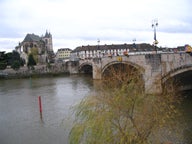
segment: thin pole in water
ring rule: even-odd
[[[40,116],[42,120],[42,109],[41,96],[38,96],[39,104],[39,106]]]

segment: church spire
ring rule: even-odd
[[[51,37],[51,33],[50,32],[49,33],[47,29],[44,37],[46,38],[50,38]]]

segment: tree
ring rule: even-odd
[[[34,65],[36,65],[36,61],[34,59],[32,54],[29,54],[27,66],[32,69],[34,68]]]
[[[19,70],[20,66],[21,66],[19,61],[15,61],[17,60],[13,61],[12,65],[11,63],[11,68],[13,68],[15,70]]]
[[[34,59],[37,64],[38,60],[38,48],[36,47],[32,47],[31,50],[31,54],[32,54]]]
[[[6,69],[7,65],[5,61],[0,61],[0,70],[2,70]]]
[[[98,89],[96,94],[88,96],[81,101],[74,109],[76,119],[72,128],[69,136],[71,144],[77,144],[81,143],[86,144],[135,144],[162,143],[162,133],[165,133],[165,130],[172,130],[175,126],[176,122],[174,120],[179,113],[174,104],[179,104],[179,99],[175,95],[174,87],[169,87],[169,91],[164,91],[160,94],[148,94],[144,89],[144,84],[141,76],[136,69],[129,67],[122,66],[117,66],[114,68],[110,68],[106,74],[105,73],[105,78],[102,82],[101,87]],[[168,134],[166,137],[168,138]]]
[[[0,70],[2,70],[6,69],[7,65],[7,62],[5,52],[0,52]]]
[[[10,64],[12,69],[13,68],[15,70],[19,70],[21,66],[25,65],[24,64],[24,60],[20,57],[20,54],[16,51],[11,52],[13,53],[7,53],[7,59],[9,66]]]
[[[8,52],[7,54],[6,52],[6,58],[8,67],[9,66],[11,66],[11,65],[13,61],[12,62],[13,54],[12,52]]]

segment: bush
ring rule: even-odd
[[[13,61],[12,65],[11,63],[11,68],[13,68],[15,70],[19,70],[20,66],[21,66],[19,61],[15,60],[16,61]]]

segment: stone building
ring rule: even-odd
[[[18,51],[23,59],[25,59],[25,60],[27,64],[28,55],[33,52],[32,51],[36,50],[37,56],[37,62],[38,64],[42,64],[47,62],[52,61],[52,60],[54,56],[52,40],[52,36],[51,33],[46,31],[45,35],[42,35],[41,37],[32,33],[33,34],[27,34],[24,39],[19,45],[15,47],[16,51]]]

